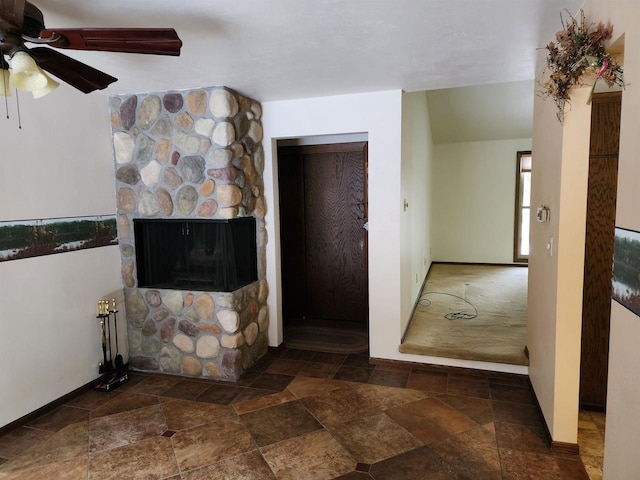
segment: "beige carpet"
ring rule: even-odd
[[[524,352],[526,341],[527,295],[527,279],[528,269],[524,267],[451,264],[432,264],[426,283],[403,342],[400,347],[400,352],[451,358],[521,365],[529,365]]]

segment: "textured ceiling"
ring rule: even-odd
[[[545,53],[540,49],[549,42],[560,27],[560,13],[577,12],[583,0],[178,0],[112,0],[100,2],[81,0],[33,0],[43,12],[47,27],[174,27],[183,41],[182,56],[162,57],[115,53],[64,51],[69,55],[117,77],[118,81],[101,93],[108,94],[184,89],[202,86],[225,85],[260,101],[277,100],[394,89],[413,91],[529,80],[542,65]]]
[[[465,142],[530,138],[532,134],[533,105],[535,88],[532,80],[427,91],[427,95],[433,141],[438,143]]]

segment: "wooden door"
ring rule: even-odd
[[[296,318],[366,323],[368,315],[367,258],[367,241],[364,226],[367,214],[366,179],[366,143],[352,143],[296,147],[281,147],[278,151],[283,299],[283,311],[286,319]]]
[[[613,255],[618,167],[618,150],[621,104],[621,92],[594,95],[592,108],[586,231],[583,300],[582,337],[580,390],[580,403],[582,408],[604,409],[606,404],[608,366],[612,263]]]

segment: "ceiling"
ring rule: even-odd
[[[268,101],[395,89],[414,91],[531,80],[544,61],[544,47],[560,28],[560,13],[578,12],[583,0],[180,0],[112,0],[100,2],[81,0],[33,0],[43,12],[46,27],[174,27],[183,41],[181,57],[165,57],[115,53],[64,51],[69,55],[116,77],[120,80],[101,92],[108,95],[225,85],[261,102]]]
[[[434,143],[469,142],[530,138],[532,134],[533,108],[535,87],[534,80],[524,80],[522,81],[433,90],[427,92],[428,107],[430,119],[432,139]]]

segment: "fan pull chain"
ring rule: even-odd
[[[10,93],[10,88],[7,84],[6,79],[6,77],[4,77],[4,73],[2,73],[3,76],[2,83],[4,91],[3,93],[4,95],[5,104],[6,118],[9,119],[8,102],[8,98],[7,98],[9,91]],[[0,59],[2,59],[2,62],[4,66],[4,49],[0,48]]]
[[[18,89],[15,89],[16,97],[17,112],[18,118],[18,128],[20,129],[22,128],[21,123],[21,117],[20,113],[19,100]]]

